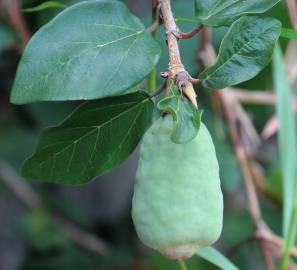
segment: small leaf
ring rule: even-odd
[[[244,15],[249,14],[258,14],[263,13],[270,9],[277,4],[280,0],[243,0],[207,0],[203,1],[199,0],[196,0],[196,15],[198,20],[203,24],[207,26],[214,26],[212,27],[221,26],[227,26],[232,24],[235,20]]]
[[[243,17],[236,21],[231,27],[224,38],[221,44],[218,57],[216,63],[201,73],[199,77],[203,82],[203,86],[207,88],[220,89],[246,81],[254,77],[268,64],[271,59],[275,45],[275,43],[279,37],[281,30],[281,24],[278,20],[271,18],[263,18],[255,16],[249,16],[247,17]]]
[[[293,29],[286,28],[282,28],[281,33],[281,37],[291,39],[297,39],[297,31]]]
[[[180,92],[177,86],[176,86],[171,82],[170,88],[172,95],[163,99],[159,101],[158,105],[157,105],[159,109],[164,111],[169,112],[173,115],[174,123],[174,129],[172,134],[171,139],[174,143],[181,144],[186,143],[194,139],[197,135],[200,127],[201,121],[202,111],[195,108],[191,102],[181,96]]]
[[[68,100],[87,100],[122,94],[128,89],[136,85],[145,78],[158,62],[160,51],[159,45],[146,30],[141,21],[131,13],[122,2],[110,0],[92,0],[81,2],[66,9],[36,33],[27,46],[19,65],[11,97],[11,101],[16,104],[21,104],[39,101]]]
[[[27,12],[36,12],[44,10],[51,8],[62,8],[66,7],[66,5],[62,3],[55,1],[47,1],[45,2],[44,2],[37,6],[30,8],[23,9],[22,11]]]
[[[32,157],[25,161],[22,171],[23,176],[34,179],[39,180],[57,183],[72,184],[79,184],[87,182],[96,176],[104,174],[123,162],[132,152],[138,144],[144,133],[151,123],[153,107],[153,103],[145,92],[137,92],[130,94],[93,101],[86,102],[80,106],[63,122],[58,126],[45,129],[41,134],[38,140],[36,151]]]
[[[285,69],[283,56],[279,44],[274,51],[273,62],[273,71],[274,87],[276,91],[277,99],[276,107],[280,122],[279,136],[278,137],[279,141],[281,164],[283,183],[283,196],[284,200],[283,223],[283,233],[287,241],[289,226],[293,208],[296,204],[297,178],[297,136],[296,131],[297,129],[295,115],[292,106],[292,92],[286,69]],[[297,226],[294,223],[294,228]]]
[[[208,261],[213,264],[217,266],[221,269],[226,270],[239,270],[233,263],[213,247],[206,247],[202,248],[197,251],[197,255]]]

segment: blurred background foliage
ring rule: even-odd
[[[144,247],[136,236],[130,215],[133,180],[137,164],[138,152],[137,150],[124,164],[111,173],[83,186],[70,186],[30,183],[31,188],[42,202],[32,206],[24,205],[24,201],[6,181],[0,183],[0,269],[7,270],[22,269],[27,270],[124,269],[135,270],[177,269],[176,263],[165,259],[156,253]],[[41,103],[22,106],[15,106],[9,103],[9,97],[17,66],[22,50],[22,38],[10,22],[2,6],[0,12],[0,160],[5,166],[0,167],[4,171],[0,176],[1,181],[10,170],[18,173],[22,163],[33,151],[38,133],[46,126],[57,124],[76,106],[77,102],[61,102]],[[214,112],[209,91],[199,88],[198,93],[200,106],[204,109],[204,121],[210,129],[216,148],[221,170],[221,177],[225,200],[225,209],[223,233],[217,247],[241,269],[265,269],[264,261],[258,242],[253,239],[253,223],[247,208],[247,201],[239,164],[234,154],[228,127],[222,117]],[[275,233],[281,234],[281,208],[282,200],[281,177],[276,134],[261,142],[261,146],[255,151],[254,155],[265,178],[260,184],[260,200],[264,220]],[[180,44],[183,62],[192,76],[197,75],[200,70],[198,58],[199,36],[189,40],[182,40]],[[248,115],[253,121],[258,133],[262,131],[267,121],[275,113],[275,108],[273,104],[267,106],[251,105],[244,106]],[[49,9],[36,13],[27,13],[23,15],[31,33],[35,32],[57,14],[62,9]],[[255,78],[239,86],[251,90],[270,90],[272,86],[272,75],[271,66],[269,66]],[[127,0],[127,4],[132,11],[141,18],[146,25],[150,26],[150,1],[142,0]],[[81,244],[85,239],[77,239],[72,225],[81,232],[91,232],[91,241],[93,236],[103,241],[105,246],[96,253],[92,249]],[[173,8],[177,16],[194,16],[193,0],[173,0]],[[284,27],[290,27],[290,21],[285,3],[280,3],[267,14],[281,20]],[[168,61],[163,28],[158,35],[163,52],[158,68],[158,72],[166,70]],[[188,269],[218,269],[199,258],[196,257],[188,261]],[[217,27],[212,33],[212,44],[217,50],[226,29]],[[42,0],[22,0],[22,9],[40,4]],[[179,23],[180,27],[186,31],[194,26],[187,23]],[[282,48],[286,50],[289,41],[281,39]],[[62,0],[68,6],[79,0]],[[60,219],[66,220],[71,226],[64,226]]]

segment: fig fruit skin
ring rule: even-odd
[[[159,118],[147,132],[144,137],[140,153],[140,159],[136,175],[132,205],[132,218],[138,235],[144,244],[158,251],[167,257],[173,259],[190,258],[200,247],[212,245],[219,237],[222,231],[223,215],[223,197],[220,184],[219,169],[215,149],[210,135],[203,122],[196,138],[187,144],[175,144],[170,139],[173,128],[173,121],[171,115]]]

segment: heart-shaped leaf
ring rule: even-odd
[[[225,0],[196,0],[196,16],[198,20],[202,23],[207,26],[220,26],[229,25],[233,23],[236,19],[245,14],[257,14],[264,13],[278,3],[280,0]]]
[[[281,29],[281,22],[272,18],[264,18],[256,16],[246,16],[241,18],[235,22],[233,24],[222,41],[216,63],[201,73],[199,77],[203,82],[203,86],[207,88],[218,89],[237,84],[250,79],[254,77],[270,62],[276,42],[280,35]]]
[[[170,88],[171,90],[171,96],[165,98],[159,101],[158,105],[157,105],[159,109],[168,112],[172,114],[174,122],[174,129],[172,134],[171,139],[174,143],[181,144],[186,143],[194,139],[197,135],[200,127],[201,121],[202,111],[195,108],[191,102],[181,96],[180,92],[177,86],[176,86],[171,82]]]
[[[58,126],[45,129],[41,134],[38,140],[36,151],[32,157],[25,161],[22,171],[23,176],[33,179],[57,183],[72,184],[79,184],[87,182],[96,176],[104,174],[121,163],[130,155],[137,145],[145,132],[151,123],[153,107],[153,103],[146,93],[142,92],[138,92],[130,94],[107,98],[95,101],[90,101],[86,102],[80,106],[63,122]]]
[[[131,14],[125,5],[119,1],[107,0],[93,0],[81,2],[66,9],[49,23],[38,31],[31,40],[25,50],[17,71],[16,77],[11,97],[11,101],[16,104],[21,104],[38,101],[93,99],[122,94],[125,90],[135,85],[145,78],[157,63],[160,53],[159,45],[146,30],[144,26],[138,18]]]

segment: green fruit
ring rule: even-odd
[[[173,259],[188,258],[194,254],[199,247],[211,245],[219,238],[222,229],[223,211],[223,198],[220,185],[219,168],[213,143],[210,134],[202,122],[197,138],[186,144],[175,144],[170,139],[173,127],[172,116],[167,116],[156,121],[144,136],[134,190],[132,210],[132,217],[138,235],[145,244],[159,251],[165,256]]]

